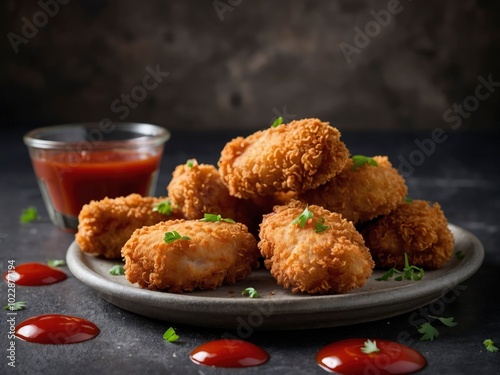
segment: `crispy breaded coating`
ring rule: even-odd
[[[301,292],[312,294],[326,294],[343,293],[355,288],[363,286],[372,273],[374,263],[361,235],[357,232],[352,223],[342,218],[339,214],[331,212],[315,205],[308,206],[308,210],[313,213],[313,217],[303,227],[291,223],[304,212],[305,205],[297,201],[292,201],[288,205],[275,207],[274,212],[264,216],[261,226],[259,248],[264,259],[265,265],[280,285],[296,293]],[[324,218],[323,225],[329,226],[325,231],[315,232],[316,223],[321,223]]]
[[[136,230],[121,250],[125,261],[126,278],[132,283],[137,283],[142,288],[147,288],[151,290],[160,290],[178,293],[198,289],[214,289],[223,284],[232,284],[248,276],[253,268],[257,267],[259,254],[255,239],[243,224],[237,223],[175,220],[163,222]],[[164,242],[165,233],[174,231],[187,239],[178,239],[169,243]]]
[[[400,269],[404,268],[404,253],[407,252],[409,264],[428,269],[439,269],[450,259],[454,246],[454,238],[447,225],[447,220],[439,204],[435,203],[431,206],[427,201],[415,200],[409,203],[403,203],[395,210],[390,213],[364,225],[361,232],[372,255],[377,267],[386,269],[394,267]]]
[[[225,218],[230,218],[238,222],[241,222],[251,228],[257,228],[262,216],[252,208],[253,203],[231,196],[227,188],[222,181],[218,170],[212,165],[202,164],[198,164],[196,160],[192,159],[189,164],[178,165],[173,172],[171,181],[167,187],[168,196],[183,214],[185,219],[199,219],[203,218],[205,213],[218,214]]]
[[[169,198],[144,197],[138,194],[131,194],[125,197],[120,197],[112,199],[108,198],[98,201],[93,201],[83,206],[78,218],[79,220],[78,230],[75,236],[77,243],[82,251],[112,259],[121,258],[121,248],[130,237],[134,230],[146,225],[152,225],[169,218],[179,218],[181,215],[174,211],[170,216],[153,211],[153,206],[158,203],[166,200]]]
[[[322,122],[318,119],[312,118],[296,121],[259,131],[245,138],[238,137],[227,143],[223,149],[218,164],[222,179],[228,188],[231,195],[241,198],[252,198],[258,196],[268,196],[280,191],[291,191],[300,192],[317,187],[329,180],[342,170],[348,158],[348,151],[345,145],[340,139],[341,133],[327,122]]]
[[[325,184],[315,189],[306,192],[300,195],[299,199],[305,203],[319,205],[333,212],[340,213],[345,218],[355,224],[368,221],[378,216],[387,214],[398,206],[405,198],[408,190],[404,179],[392,165],[386,156],[374,156],[373,159],[377,162],[378,166],[366,164],[353,169],[353,159],[350,158],[341,173],[336,176]]]

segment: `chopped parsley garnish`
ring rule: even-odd
[[[380,352],[380,349],[377,347],[375,339],[374,341],[372,341],[368,339],[368,340],[364,342],[364,346],[360,349],[363,353],[368,354],[379,352]]]
[[[47,264],[52,267],[59,267],[66,266],[66,262],[64,260],[60,259],[52,259],[47,261]]]
[[[185,236],[181,236],[178,232],[174,230],[175,231],[170,232],[166,232],[164,238],[164,242],[166,242],[168,244],[173,242],[177,240],[190,240],[190,237]]]
[[[222,221],[230,223],[235,223],[235,221],[233,219],[229,218],[222,218],[222,216],[220,215],[205,213],[204,216],[204,218],[199,220],[199,221],[206,222],[217,222]]]
[[[191,168],[195,165],[197,164],[197,160],[195,159],[188,159],[186,163],[186,167]]]
[[[172,327],[171,327],[167,329],[167,331],[163,334],[163,338],[164,340],[172,343],[177,341],[179,338],[175,331]]]
[[[458,250],[455,254],[455,257],[460,260],[461,260],[465,257],[465,253],[459,250],[459,252]]]
[[[109,272],[111,275],[118,276],[123,275],[125,274],[125,270],[123,266],[120,264],[115,264],[111,269],[110,267]]]
[[[304,228],[308,221],[313,218],[313,213],[310,211],[309,210],[307,205],[306,207],[302,213],[296,218],[293,220],[291,224],[294,225],[299,224],[301,228]]]
[[[23,212],[20,217],[20,222],[23,224],[29,223],[33,221],[38,219],[38,213],[36,208],[32,206],[29,207],[23,210]]]
[[[360,167],[364,166],[365,165],[369,165],[373,166],[378,167],[378,162],[377,164],[376,160],[371,157],[369,157],[361,155],[353,155],[352,158],[354,163],[353,164],[351,168],[353,171]]]
[[[405,203],[412,203],[413,201],[413,199],[409,197],[405,197],[404,200]]]
[[[25,309],[26,305],[26,302],[18,301],[15,302],[10,304],[9,304],[4,308],[5,310],[16,311]]]
[[[408,280],[412,280],[418,281],[422,279],[424,275],[424,269],[416,266],[411,266],[409,265],[407,253],[406,252],[404,256],[405,262],[405,268],[401,271],[393,267],[386,272],[379,278],[375,279],[378,281],[387,281],[395,275],[400,275],[393,279],[397,281],[402,281],[403,279]]]
[[[173,211],[174,208],[171,200],[167,200],[154,204],[153,207],[153,211],[162,214],[167,215],[171,215]]]
[[[429,322],[427,322],[417,327],[418,332],[423,334],[420,340],[423,341],[432,341],[439,336],[439,331]],[[453,317],[447,317],[449,318],[433,316],[429,315],[429,317],[438,320],[443,324],[448,327],[453,327],[459,324],[455,322]]]
[[[245,289],[241,292],[242,296],[247,296],[247,295],[251,298],[259,298],[260,296],[256,289],[253,288],[253,287],[249,287]]]
[[[280,116],[272,123],[272,127],[274,128],[282,124],[283,124],[283,120],[282,116]]]
[[[487,351],[492,352],[498,352],[499,350],[499,348],[495,346],[493,341],[491,339],[487,339],[483,341],[483,345],[484,345]]]
[[[315,227],[314,232],[319,233],[324,231],[328,229],[330,227],[326,225],[324,225],[326,219],[322,218],[320,220],[315,223]]]

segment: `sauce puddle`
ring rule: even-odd
[[[331,344],[324,347],[317,353],[316,360],[319,366],[329,372],[334,372],[338,374],[347,374],[351,375],[370,374],[388,375],[405,374],[411,373],[419,370],[426,366],[426,360],[420,353],[409,347],[395,342],[380,339],[374,340],[379,351],[368,354],[363,353],[361,350],[367,340],[360,338],[354,338],[339,341]]]
[[[204,343],[193,350],[190,355],[190,359],[195,363],[209,366],[231,368],[237,368],[257,366],[263,364],[268,361],[269,357],[268,353],[258,346],[254,344],[245,341],[232,339],[221,339]]]
[[[64,280],[68,277],[64,272],[52,267],[50,267],[42,263],[32,262],[34,263],[27,263],[16,266],[15,271],[11,272],[6,272],[4,275],[4,280],[8,282],[13,282],[17,285],[28,286],[39,286],[53,284]]]
[[[69,344],[81,342],[89,340],[95,337],[99,334],[100,330],[94,323],[82,318],[64,315],[54,314],[49,314],[32,317],[26,320],[17,325],[15,331],[15,335],[21,339],[30,342],[44,344]]]

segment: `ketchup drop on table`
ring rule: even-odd
[[[359,338],[354,338],[336,342],[326,346],[319,351],[316,357],[316,361],[321,367],[330,372],[334,372],[338,374],[348,374],[352,375],[365,374],[377,374],[382,375],[393,374],[408,374],[422,369],[426,364],[425,358],[419,353],[413,349],[395,342],[384,340],[374,340],[380,352],[367,354],[363,353],[361,349],[367,339]]]
[[[16,266],[15,271],[13,272],[6,272],[4,275],[4,279],[8,282],[14,282],[18,285],[29,286],[39,286],[53,284],[64,280],[68,277],[65,273],[57,269],[41,263],[27,263]]]
[[[44,344],[68,344],[82,342],[93,338],[99,334],[99,328],[93,323],[85,319],[77,317],[55,314],[48,314],[33,317],[26,320],[17,325],[15,331],[15,335],[19,338],[29,342]]]
[[[269,354],[261,348],[251,343],[245,341],[232,339],[221,339],[204,343],[192,351],[189,358],[195,363],[210,366],[229,368],[258,366],[267,362],[269,358]]]

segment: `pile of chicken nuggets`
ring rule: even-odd
[[[386,156],[351,155],[338,129],[316,118],[308,118],[276,126],[231,140],[223,148],[217,165],[199,164],[194,158],[176,167],[164,197],[144,197],[137,194],[91,202],[81,209],[76,240],[82,251],[110,259],[124,259],[127,279],[143,288],[178,293],[201,289],[212,289],[244,279],[263,262],[279,285],[296,293],[319,294],[344,293],[364,285],[375,267],[382,269],[404,268],[406,255],[409,264],[427,269],[438,269],[450,259],[454,245],[454,239],[439,203],[407,199],[408,190],[405,180],[391,164]]]

